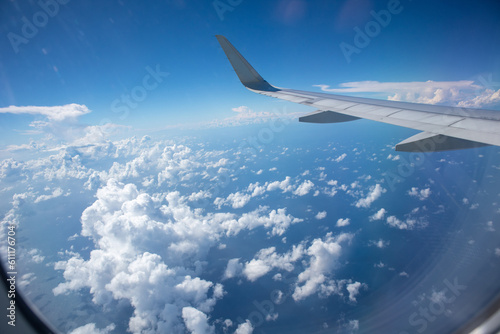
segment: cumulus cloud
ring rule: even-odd
[[[409,229],[410,226],[404,222],[398,219],[397,217],[393,216],[389,216],[386,221],[390,226],[395,227],[401,229]]]
[[[304,266],[292,284],[293,292],[292,296],[295,301],[300,301],[315,293],[322,297],[327,297],[333,294],[343,296],[344,292],[348,293],[352,302],[359,293],[360,288],[366,288],[365,284],[346,279],[333,279],[335,269],[340,266],[339,259],[342,254],[342,247],[352,242],[353,234],[345,233],[335,236],[330,232],[323,238],[318,238],[309,243],[305,241],[293,246],[289,251],[281,254],[277,252],[275,247],[261,249],[252,260],[246,262],[242,273],[249,281],[255,281],[274,270],[285,271],[287,279],[292,279],[297,268],[297,264]],[[231,268],[230,272],[239,272],[240,266],[238,259],[233,259],[228,267],[237,267],[236,271]],[[277,273],[272,276],[275,281],[283,281],[283,273]]]
[[[288,175],[283,181],[276,181],[268,183],[266,181],[267,191],[271,191],[275,190],[280,189],[284,192],[288,192],[293,190],[293,188],[291,184],[291,179]]]
[[[208,324],[208,319],[207,315],[197,309],[190,307],[184,307],[182,310],[182,317],[185,323],[186,327],[190,332],[192,334],[214,334],[214,327]]]
[[[356,207],[361,208],[359,207],[366,208],[370,207],[373,202],[379,198],[382,194],[386,192],[386,189],[381,186],[380,184],[376,184],[376,185],[370,188],[370,191],[368,195],[364,198],[359,199],[355,204]]]
[[[364,284],[359,282],[356,282],[348,284],[346,288],[349,293],[349,300],[352,302],[357,302],[356,297],[357,296],[359,295],[360,291],[361,288],[365,288],[367,287],[366,284]]]
[[[335,159],[336,162],[339,162],[345,159],[347,155],[348,154],[344,153],[343,154],[336,158]]]
[[[404,221],[399,219],[395,216],[390,216],[388,217],[387,217],[386,221],[389,226],[403,230],[411,230],[417,228],[421,228],[427,226],[428,222],[425,220],[421,218],[420,219],[408,217]]]
[[[221,205],[226,203],[230,203],[233,208],[241,208],[245,206],[250,200],[252,196],[247,194],[240,193],[240,192],[230,194],[225,200],[218,198],[213,202],[220,208]]]
[[[64,261],[57,262],[55,268],[64,272],[65,282],[60,283],[53,291],[57,295],[85,288],[90,289],[95,304],[104,306],[121,299],[128,300],[134,309],[133,315],[129,321],[129,330],[134,333],[147,330],[176,333],[182,329],[179,319],[184,319],[184,326],[195,333],[212,328],[205,326],[205,316],[210,313],[216,303],[225,294],[222,285],[198,278],[201,262],[207,255],[211,247],[216,247],[221,237],[235,235],[241,231],[262,227],[277,235],[284,233],[288,225],[302,221],[286,214],[285,209],[270,210],[265,206],[238,216],[231,213],[204,213],[188,206],[189,199],[176,192],[150,194],[143,192],[134,184],[124,184],[110,178],[104,187],[98,188],[95,202],[83,211],[81,218],[82,228],[81,236],[91,237],[96,246],[86,261],[77,254]],[[271,265],[282,265],[270,255],[261,258]],[[227,275],[236,274],[237,262],[233,261]]]
[[[328,278],[332,272],[338,265],[338,261],[342,253],[342,244],[352,241],[353,234],[344,233],[334,237],[331,232],[321,239],[314,239],[311,245],[305,252],[309,257],[308,266],[298,276],[296,285],[292,297],[294,300],[298,301],[318,292],[321,292],[326,295],[337,293],[340,289],[339,283]]]
[[[115,325],[113,324],[109,325],[105,328],[103,329],[99,329],[97,328],[95,323],[90,323],[83,326],[77,328],[68,333],[71,334],[107,334],[111,332],[115,329]]]
[[[41,263],[45,260],[45,256],[41,255],[41,251],[38,249],[30,249],[32,250],[28,251],[28,254],[32,261],[36,263]]]
[[[392,154],[389,154],[387,157],[388,160],[397,161],[400,159],[400,156],[398,155],[393,156]]]
[[[240,275],[243,269],[243,265],[244,264],[240,263],[239,258],[235,258],[229,260],[224,273],[223,278],[226,279],[232,278],[237,276]]]
[[[493,225],[493,221],[488,221],[486,224],[486,231],[493,232],[497,231],[496,230]]]
[[[41,115],[47,117],[49,120],[60,121],[71,118],[76,118],[83,115],[92,112],[84,105],[74,104],[70,104],[59,106],[12,106],[0,108],[0,113],[22,114]]]
[[[246,320],[246,322],[239,324],[234,334],[252,334],[254,329],[250,321],[248,320]]]
[[[369,243],[370,246],[374,246],[382,249],[383,248],[387,247],[390,243],[390,241],[385,241],[382,239],[378,239],[380,240],[370,240]]]
[[[321,211],[317,213],[315,217],[316,219],[320,220],[326,218],[327,214],[327,212],[325,211]]]
[[[458,103],[458,107],[471,108],[480,108],[493,105],[500,103],[500,90],[486,89],[479,94],[481,95],[476,96],[471,99],[467,99]]]
[[[338,227],[342,227],[350,225],[350,219],[348,218],[341,218],[337,220],[336,226]]]
[[[40,195],[40,196],[36,198],[34,202],[37,203],[51,199],[56,198],[62,195],[63,194],[63,190],[62,189],[58,187],[59,188],[54,189],[51,195]]]
[[[294,267],[293,263],[300,259],[304,253],[304,248],[302,244],[292,246],[292,250],[282,255],[276,254],[276,248],[273,247],[262,249],[257,253],[255,258],[245,264],[245,267],[243,273],[248,280],[254,281],[263,276],[275,268],[282,269],[288,271],[292,271]]]
[[[80,198],[80,194],[90,202],[79,216],[81,225],[80,239],[88,238],[94,247],[80,255],[73,250],[60,253],[61,259],[53,265],[62,274],[62,280],[53,290],[54,295],[87,293],[97,308],[102,307],[103,311],[127,305],[131,310],[127,331],[132,333],[149,332],[185,333],[217,331],[222,324],[209,316],[226,292],[222,284],[202,276],[206,272],[208,255],[228,239],[241,233],[259,229],[270,236],[284,236],[274,239],[286,243],[284,235],[291,225],[304,221],[288,213],[285,207],[255,206],[243,213],[218,209],[213,205],[214,191],[201,185],[220,185],[218,177],[230,175],[237,169],[229,158],[234,151],[210,151],[205,147],[198,149],[168,141],[153,141],[148,137],[134,138],[84,147],[63,147],[50,156],[23,162],[13,160],[0,162],[0,178],[13,182],[35,180],[30,191],[12,196],[12,209],[3,220],[17,222],[20,205],[68,195],[68,200]],[[267,275],[290,285],[296,300],[301,300],[313,294],[324,296],[346,293],[350,280],[333,279],[344,246],[350,242],[351,234],[334,235],[330,234],[312,241],[303,241],[282,252],[270,247],[262,249],[249,259],[231,259],[216,277],[220,279],[229,279],[242,276],[251,282]],[[228,200],[228,205],[237,207],[240,198],[263,196],[269,191],[289,193],[288,197],[298,201],[297,196],[311,192],[312,182],[299,177],[261,183],[256,182],[244,187],[222,189],[221,199]],[[89,324],[78,329],[97,333],[108,330]],[[44,261],[41,252],[33,250],[29,252],[36,261]],[[318,218],[326,218],[326,211],[317,214]],[[290,281],[284,278],[286,274],[298,279]],[[52,185],[58,183],[65,185],[57,188]],[[241,324],[241,331],[250,327]]]
[[[296,195],[301,196],[303,196],[309,193],[312,188],[314,187],[314,183],[309,180],[305,180],[304,182],[297,187],[293,193]]]
[[[431,192],[430,188],[420,189],[416,187],[412,187],[408,192],[409,195],[413,197],[415,197],[422,201],[426,199],[430,196],[432,192]]]
[[[384,208],[382,208],[374,214],[369,217],[370,222],[371,221],[375,221],[384,219],[384,217],[387,212]]]
[[[386,94],[387,100],[412,102],[430,104],[447,104],[462,107],[474,107],[478,108],[494,104],[500,102],[500,90],[496,90],[482,86],[470,80],[452,81],[433,81],[429,80],[424,82],[384,82],[372,81],[350,82],[340,84],[340,88],[332,88],[328,85],[315,85],[324,91],[338,93],[375,93]]]
[[[350,330],[355,331],[359,330],[359,320],[349,320],[347,327]]]
[[[291,181],[293,180],[288,176],[282,181],[265,182],[262,186],[259,182],[249,184],[246,190],[241,192],[231,193],[225,198],[218,197],[214,200],[214,204],[220,209],[223,205],[230,205],[234,208],[241,208],[247,205],[251,199],[265,194],[266,192],[280,190],[284,193],[291,192],[295,195],[300,196],[307,195],[314,187],[314,183],[309,180],[306,180],[301,183]]]

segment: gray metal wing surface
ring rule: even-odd
[[[224,36],[218,35],[216,37],[240,80],[247,89],[257,93],[313,107],[318,109],[299,118],[299,122],[323,123],[336,123],[356,120],[362,118],[410,128],[422,131],[416,135],[404,140],[396,145],[396,151],[416,152],[414,151],[426,152],[450,150],[477,147],[488,145],[500,146],[500,111],[477,109],[472,109],[384,100],[305,91],[275,87],[262,78],[259,74]]]

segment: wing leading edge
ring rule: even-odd
[[[240,80],[247,89],[260,94],[310,106],[318,109],[299,118],[300,122],[321,123],[336,123],[356,120],[362,118],[415,129],[422,132],[403,141],[396,145],[396,151],[418,152],[428,152],[470,148],[491,145],[500,146],[500,112],[491,110],[472,109],[383,100],[304,91],[275,87],[262,78],[259,74],[224,36],[218,35],[216,37]]]

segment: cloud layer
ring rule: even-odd
[[[500,103],[500,89],[496,90],[489,87],[485,87],[470,80],[452,81],[433,81],[429,80],[424,82],[388,82],[370,81],[350,82],[339,84],[340,88],[332,88],[328,85],[314,85],[320,87],[323,91],[341,94],[348,93],[387,93],[387,100],[412,102],[430,104],[448,104],[460,107],[471,107],[480,108],[494,105]]]

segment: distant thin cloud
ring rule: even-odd
[[[463,107],[474,107],[478,108],[500,103],[500,89],[496,90],[476,84],[473,80],[447,81],[433,81],[429,80],[424,82],[391,82],[365,81],[341,83],[339,88],[332,88],[328,85],[314,85],[324,91],[335,93],[387,93],[387,100],[411,102],[431,104],[448,104]]]
[[[69,104],[60,106],[12,106],[0,108],[0,113],[20,114],[24,114],[39,115],[46,116],[49,120],[60,121],[70,118],[76,118],[83,115],[91,112],[87,106],[73,103]]]
[[[230,127],[253,124],[259,124],[274,120],[282,120],[275,126],[279,128],[290,123],[294,119],[298,118],[304,114],[301,112],[294,112],[288,113],[284,111],[271,112],[267,111],[262,111],[256,112],[246,106],[239,106],[241,107],[232,108],[232,111],[236,113],[232,116],[221,119],[217,119],[193,123],[176,124],[165,127],[165,129],[189,129],[212,128]]]

